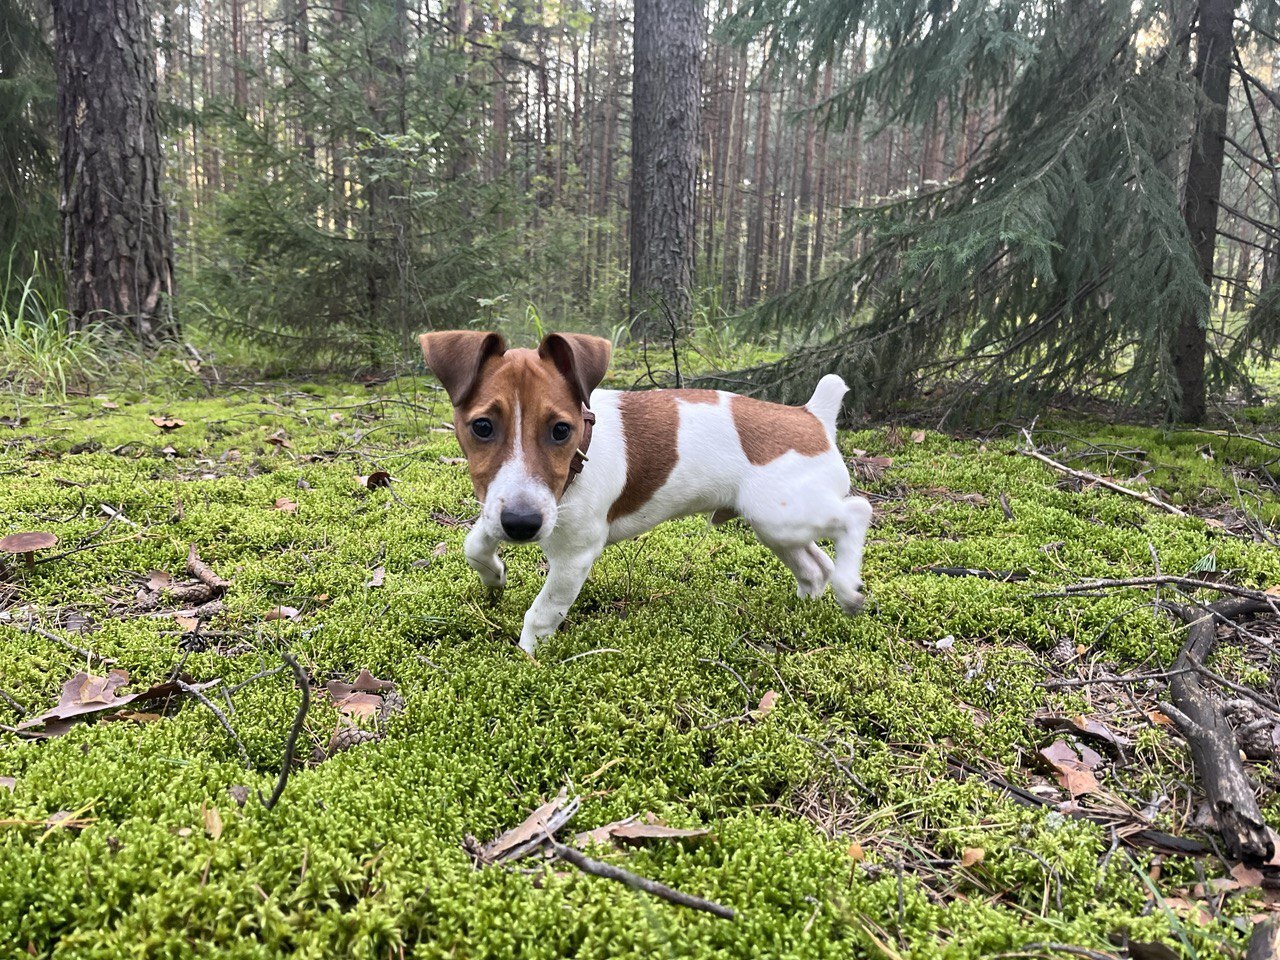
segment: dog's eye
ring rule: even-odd
[[[568,440],[572,433],[572,427],[567,423],[562,421],[556,423],[552,428],[551,433],[552,439],[558,443],[562,443]]]
[[[471,423],[471,431],[477,438],[482,440],[491,438],[494,430],[493,425],[491,420],[487,418],[478,418]]]

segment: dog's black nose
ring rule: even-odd
[[[500,516],[501,526],[508,537],[515,541],[527,541],[532,539],[542,527],[543,518],[540,513],[517,509],[503,509]]]

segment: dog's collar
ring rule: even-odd
[[[581,440],[570,463],[569,470],[562,493],[567,490],[577,476],[582,472],[584,465],[588,461],[587,452],[591,442],[593,427],[596,421],[596,415],[583,403],[582,408],[582,416],[583,428]]]

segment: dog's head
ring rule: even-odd
[[[499,333],[451,331],[423,334],[420,338],[426,364],[442,383],[453,406],[455,431],[467,460],[475,492],[483,507],[478,523],[485,524],[495,538],[528,542],[547,535],[555,526],[559,500],[568,482],[571,461],[583,438],[583,408],[606,373],[611,353],[610,341],[598,337],[572,334],[549,334],[536,349],[508,349]]]

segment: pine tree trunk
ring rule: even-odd
[[[1204,299],[1187,306],[1174,339],[1172,361],[1180,393],[1180,419],[1189,423],[1202,423],[1206,411],[1205,378],[1206,342],[1210,295],[1213,287],[1218,210],[1221,195],[1225,129],[1231,67],[1233,0],[1204,0],[1200,7],[1196,71],[1202,96],[1193,138],[1184,197],[1184,219],[1206,292]]]
[[[699,0],[635,0],[632,127],[630,316],[632,336],[641,340],[669,331],[668,319],[684,330],[692,318],[692,277],[695,236],[695,194],[699,144],[701,68],[704,42],[704,26]]]
[[[157,89],[150,20],[144,0],[54,0],[58,85],[60,202],[68,302],[77,329],[101,323],[131,332],[149,346],[178,334],[170,303],[173,294],[172,243],[168,212],[160,192],[161,156],[157,120]]]
[[[766,184],[771,102],[770,97],[771,65],[767,56],[762,70],[760,96],[754,151],[754,165],[753,186],[755,198],[749,229],[747,259],[747,282],[745,300],[747,305],[753,305],[760,297],[762,272],[761,267],[764,244],[767,195]]]

